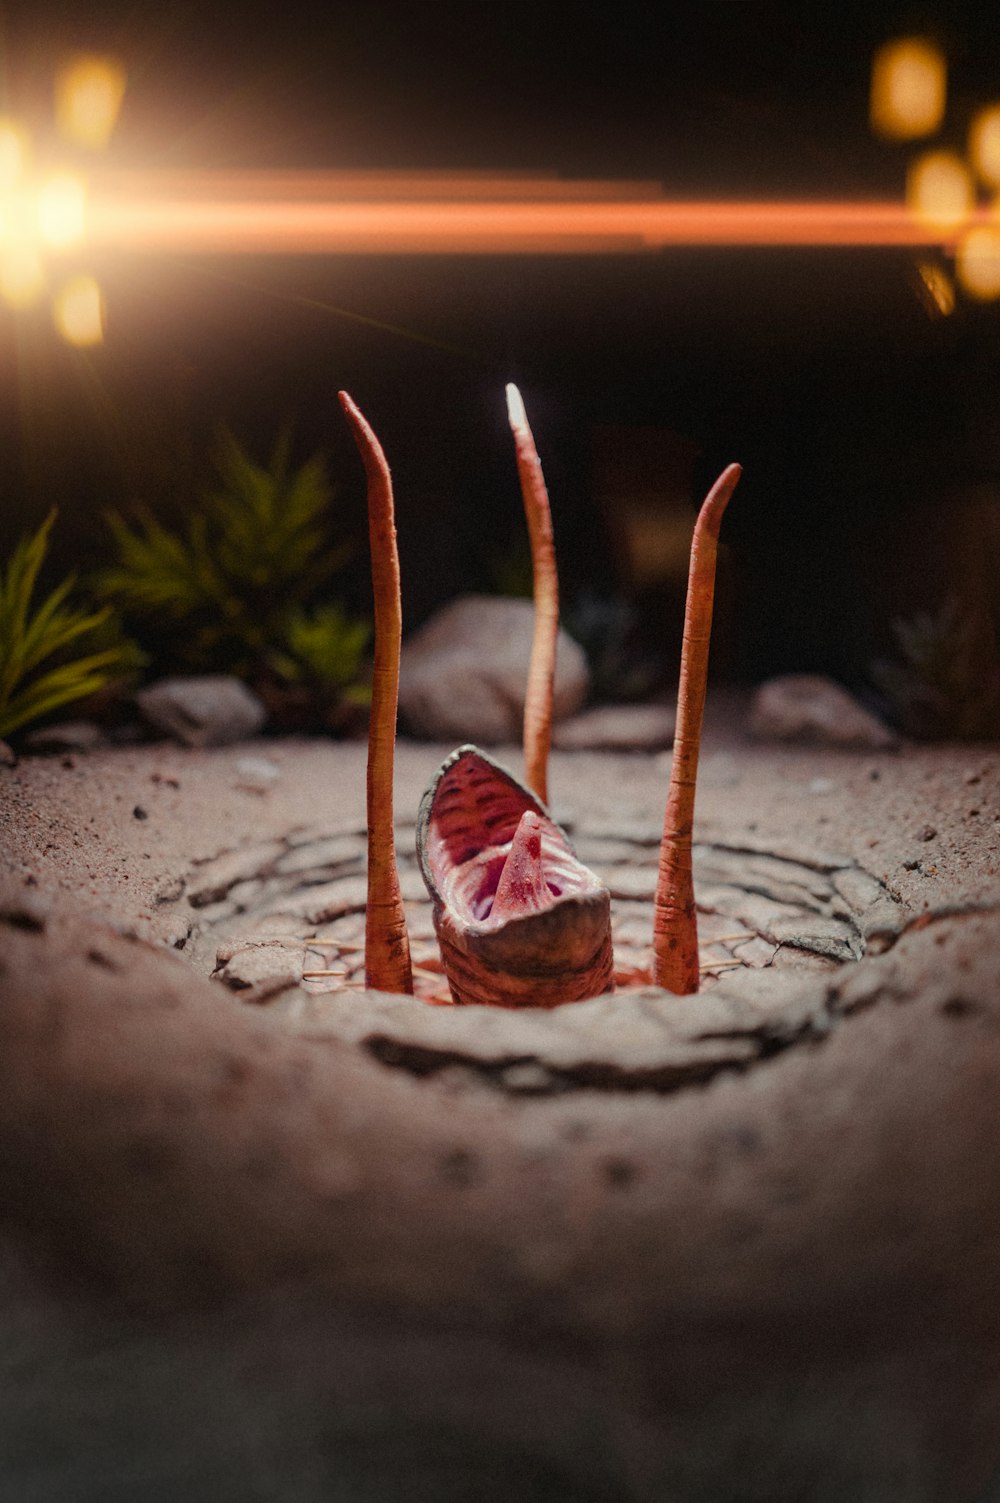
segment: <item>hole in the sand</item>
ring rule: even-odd
[[[364,988],[365,834],[362,829],[292,831],[282,839],[222,852],[192,868],[178,902],[193,923],[186,951],[193,964],[240,994],[272,997],[269,1007],[290,1006],[289,992],[323,994]],[[793,848],[754,837],[741,844],[701,843],[694,848],[703,991],[745,971],[829,972],[890,946],[913,916],[882,881],[850,857]],[[657,854],[654,842],[583,828],[575,839],[579,857],[609,886],[618,989],[648,982]],[[400,877],[410,931],[417,997],[424,1001],[448,1001],[429,901],[406,830],[398,833]],[[477,875],[477,889],[469,896],[478,917],[487,917],[505,859],[500,855]]]

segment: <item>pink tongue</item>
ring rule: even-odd
[[[490,914],[491,919],[505,919],[545,908],[551,904],[552,896],[544,876],[541,855],[541,841],[542,821],[537,813],[527,809],[522,816],[514,836],[509,854],[503,867]]]

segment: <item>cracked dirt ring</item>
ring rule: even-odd
[[[819,1036],[833,1026],[837,1013],[828,1007],[802,1014],[787,974],[826,973],[890,946],[914,916],[886,885],[848,856],[790,846],[698,844],[694,850],[704,988],[696,1001],[677,999],[666,1007],[655,989],[618,991],[612,1006],[592,1007],[580,1017],[529,1011],[499,1018],[481,1010],[449,1009],[447,1018],[432,1019],[407,999],[356,995],[364,989],[365,836],[353,826],[336,830],[297,829],[269,842],[226,851],[194,866],[174,892],[192,913],[185,946],[189,959],[247,1002],[279,1009],[300,1026],[361,1044],[382,1061],[425,1075],[448,1066],[464,1066],[510,1091],[531,1094],[579,1085],[609,1089],[668,1089],[708,1079],[717,1069],[739,1068],[806,1035]],[[574,831],[575,848],[611,889],[616,970],[621,976],[648,970],[658,842],[654,829],[634,829],[630,838],[586,831]],[[430,905],[413,853],[412,829],[397,830],[401,887],[407,904],[417,988],[438,997],[447,990],[440,973]]]

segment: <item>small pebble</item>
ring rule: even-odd
[[[919,832],[917,838],[923,841],[927,842],[936,838],[938,832],[935,827],[929,824],[925,824]]]
[[[237,760],[235,786],[245,791],[263,794],[271,789],[280,776],[280,768],[268,759],[256,757],[244,757]]]
[[[88,721],[76,721],[56,724],[40,728],[30,732],[25,736],[25,746],[33,752],[45,753],[85,753],[105,744],[105,738],[100,726]]]
[[[136,805],[133,810],[133,816],[138,820],[145,820],[149,817],[147,811],[140,805]]]
[[[902,864],[904,870],[911,871],[920,871],[922,868],[921,863],[919,859],[907,859]]]

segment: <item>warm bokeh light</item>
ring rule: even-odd
[[[955,234],[967,223],[975,207],[974,185],[969,169],[960,157],[948,151],[933,151],[918,157],[910,167],[907,179],[907,205],[918,222],[933,231],[945,235]]]
[[[8,191],[17,185],[23,176],[26,168],[28,156],[28,144],[26,135],[22,128],[10,119],[0,117],[0,192]]]
[[[39,188],[37,199],[37,218],[39,235],[46,246],[53,249],[64,249],[80,243],[84,239],[86,224],[86,188],[82,179],[70,172],[51,175]]]
[[[954,285],[945,268],[933,261],[920,260],[916,267],[922,299],[929,312],[935,315],[947,317],[953,313],[956,305],[956,293]]]
[[[0,251],[5,247],[16,247],[22,250],[30,245],[37,255],[40,249],[40,216],[37,190],[32,191],[30,185],[26,185],[0,193]]]
[[[111,57],[92,55],[80,55],[70,60],[58,73],[55,88],[56,121],[61,134],[79,144],[95,150],[107,144],[116,122],[126,87],[126,74],[121,64]]]
[[[946,61],[940,50],[925,39],[913,37],[892,41],[879,48],[874,57],[871,77],[870,118],[872,127],[878,134],[893,140],[908,140],[931,134],[938,129],[944,116],[946,93]]]
[[[993,104],[979,111],[973,119],[969,134],[969,157],[981,180],[993,187],[1000,187],[1000,104]]]
[[[27,241],[4,245],[0,251],[0,295],[9,306],[18,309],[27,308],[37,301],[45,286],[45,273],[41,255],[36,245]]]
[[[956,273],[964,291],[978,300],[988,301],[1000,298],[1000,224],[993,223],[975,227],[964,236],[958,246],[956,254]]]
[[[88,347],[100,344],[104,336],[104,312],[102,296],[96,279],[88,275],[82,275],[70,281],[57,292],[53,304],[53,314],[56,328],[69,343],[79,347]]]

